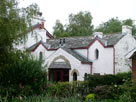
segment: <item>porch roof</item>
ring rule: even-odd
[[[70,65],[65,62],[56,62],[52,63],[49,67],[49,69],[71,69]]]

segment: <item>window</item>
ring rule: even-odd
[[[73,81],[77,81],[77,76],[76,72],[74,72],[73,77]]]
[[[95,51],[95,59],[98,59],[99,57],[99,50],[97,48]]]
[[[39,54],[39,60],[42,60],[43,54],[41,51]]]
[[[84,80],[88,80],[87,79],[88,76],[86,72],[84,75]]]

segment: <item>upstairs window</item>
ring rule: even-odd
[[[39,60],[42,60],[43,56],[43,53],[41,51],[39,54]]]
[[[95,59],[98,59],[99,57],[99,50],[97,48],[95,51]]]

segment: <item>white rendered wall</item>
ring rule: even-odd
[[[39,59],[39,55],[41,51],[43,54],[43,60],[46,60],[49,56],[55,52],[54,50],[52,51],[47,51],[47,49],[42,46],[44,45],[40,44],[37,49],[33,52],[32,53],[33,56],[37,59]]]
[[[108,74],[113,74],[113,57],[114,59],[113,54],[113,48],[104,48],[97,40],[90,46],[89,51],[89,60],[92,60],[93,62],[92,69],[92,71],[93,75],[95,73],[100,73],[101,75]],[[98,49],[99,53],[99,57],[97,60],[95,57],[95,50]]]
[[[71,74],[73,69],[74,69],[78,70],[79,74],[79,76],[77,76],[77,80],[83,81],[84,79],[84,75],[85,73],[90,74],[90,65],[88,64],[82,64],[81,61],[80,61],[68,53],[62,49],[61,48],[59,49],[49,57],[47,59],[45,63],[45,65],[46,63],[48,67],[49,67],[51,63],[55,58],[59,56],[63,56],[70,62],[71,68],[69,72],[69,81],[73,81],[73,76]],[[63,59],[58,60],[60,61]]]
[[[26,39],[25,43],[22,43],[18,45],[15,45],[15,48],[17,48],[21,50],[26,50],[28,48],[41,40],[44,42],[46,42],[46,30],[40,29],[38,28],[33,31],[34,32],[29,32],[28,35],[27,39]]]
[[[115,73],[122,72],[126,72],[131,71],[131,60],[127,58],[126,59],[126,54],[127,54],[133,49],[136,47],[136,41],[131,34],[128,34],[124,36],[115,46]]]

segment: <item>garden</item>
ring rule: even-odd
[[[14,48],[17,44],[23,44],[27,39],[28,30],[29,31],[33,30],[31,22],[33,18],[37,16],[39,9],[36,4],[34,5],[30,5],[29,7],[20,9],[18,6],[19,3],[18,0],[1,0],[0,3],[0,39],[1,37],[0,44],[0,102],[136,102],[136,82],[131,79],[131,72],[125,73],[119,73],[115,75],[88,75],[85,77],[85,81],[62,82],[52,83],[47,80],[48,75],[46,66],[42,65],[43,61],[41,60],[35,59],[31,56],[29,52],[21,51]]]
[[[115,75],[87,75],[87,77],[85,77],[85,81],[62,82],[53,83],[48,81],[47,79],[47,75],[46,68],[43,68],[41,60],[34,60],[32,56],[23,53],[18,51],[18,52],[14,53],[10,53],[10,63],[4,68],[0,68],[0,102],[135,102],[136,98],[136,87],[135,83],[131,80],[131,72],[125,73],[119,73]]]

